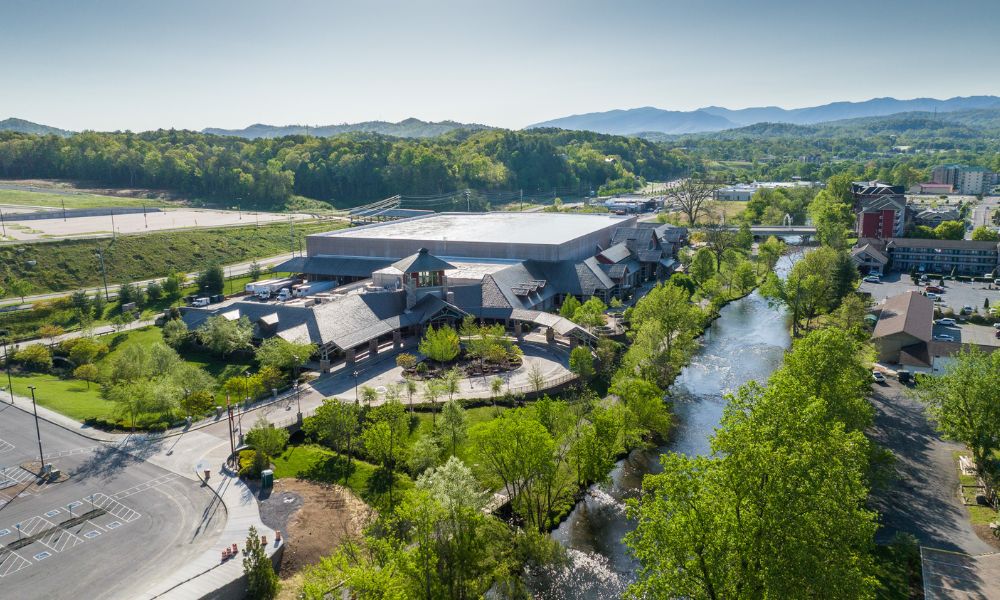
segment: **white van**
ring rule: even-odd
[[[197,307],[202,307],[210,305],[210,298],[206,297],[200,297],[192,300],[192,306]]]

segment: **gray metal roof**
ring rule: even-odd
[[[612,264],[621,262],[627,260],[631,255],[629,247],[626,243],[620,242],[599,253],[598,257],[603,259]]]
[[[412,273],[442,271],[456,268],[455,266],[429,253],[426,248],[420,248],[418,252],[402,259],[391,265],[403,273]]]
[[[273,269],[278,272],[303,273],[316,275],[333,276],[368,277],[375,271],[386,267],[393,263],[392,259],[372,257],[341,256],[318,255],[309,257],[296,257],[278,265]]]

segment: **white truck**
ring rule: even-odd
[[[249,294],[257,295],[261,300],[266,300],[277,294],[284,288],[290,289],[297,281],[294,277],[277,279],[262,280],[246,284],[245,291]]]

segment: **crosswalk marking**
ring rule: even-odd
[[[103,510],[126,523],[130,523],[141,516],[138,512],[126,506],[117,500],[102,493],[97,493],[92,496],[92,501],[94,506]]]
[[[135,494],[169,482],[180,477],[180,475],[175,473],[170,473],[118,492],[112,495],[112,498],[117,499],[123,499]]]

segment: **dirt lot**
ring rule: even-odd
[[[317,563],[319,559],[332,553],[343,540],[360,534],[364,526],[373,515],[372,511],[365,503],[341,486],[316,483],[293,479],[282,479],[275,482],[274,488],[269,497],[261,505],[262,518],[270,527],[281,530],[287,544],[283,558],[280,573],[283,578],[288,578],[308,565]]]

